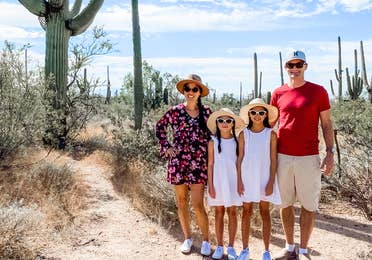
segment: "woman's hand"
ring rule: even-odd
[[[171,147],[167,149],[165,153],[165,156],[169,158],[175,157],[178,153],[177,150],[172,147]]]

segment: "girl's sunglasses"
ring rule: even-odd
[[[216,121],[221,124],[226,123],[226,124],[230,124],[234,122],[234,119],[228,118],[229,119],[218,118]]]
[[[257,115],[263,116],[268,112],[264,110],[259,111],[251,110],[249,111],[250,115],[254,116]]]
[[[188,86],[184,86],[184,92],[188,92],[193,91],[191,92],[196,93],[200,90],[199,89],[198,87],[191,88]]]
[[[303,67],[305,63],[303,62],[291,63],[287,62],[289,63],[286,63],[286,67],[290,69],[293,69],[294,67],[299,68],[303,68]]]

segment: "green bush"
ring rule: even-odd
[[[372,219],[372,209],[371,205],[372,199],[370,189],[372,182],[370,175],[372,169],[371,164],[371,158],[370,154],[372,146],[372,104],[363,100],[356,100],[354,101],[345,101],[333,105],[332,111],[334,127],[337,131],[338,140],[340,151],[340,163],[338,166],[338,174],[334,174],[329,180],[332,185],[336,186],[342,197],[347,200],[360,209],[368,219]]]
[[[42,82],[36,79],[38,75],[31,75],[26,78],[24,74],[24,67],[21,61],[21,50],[15,50],[13,46],[7,42],[0,55],[0,145],[0,161],[7,156],[12,154],[18,150],[22,145],[33,143],[39,137],[42,130],[42,122],[44,117],[44,113],[41,102]]]

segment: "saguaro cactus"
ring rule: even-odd
[[[339,35],[338,40],[338,71],[337,69],[333,70],[335,71],[335,75],[336,79],[338,82],[338,100],[341,101],[342,101],[342,71],[343,73],[342,66],[341,49],[341,40]]]
[[[84,32],[93,21],[104,0],[91,0],[87,6],[80,12],[82,0],[76,0],[70,9],[68,0],[18,0],[22,5],[33,14],[39,17],[40,24],[46,33],[45,72],[47,78],[52,76],[53,80],[50,87],[54,94],[54,99],[52,105],[54,109],[64,109],[66,100],[68,63],[68,46],[70,37],[78,35]],[[53,129],[48,129],[52,131],[53,135],[59,139],[59,148],[63,148],[64,146],[65,130],[60,130],[56,133]],[[59,120],[62,125],[61,128],[65,129],[66,117]],[[67,116],[62,111],[61,115]]]
[[[281,85],[284,85],[284,81],[283,70],[283,65],[282,56],[281,52],[279,52],[280,64],[280,71],[281,81]]]
[[[357,50],[354,50],[355,69],[354,76],[353,75],[351,79],[350,77],[348,68],[346,68],[346,75],[348,88],[348,92],[350,96],[351,99],[354,100],[358,99],[358,98],[362,92],[363,88],[363,80],[359,75],[359,73],[357,65]]]
[[[253,98],[257,98],[258,96],[258,77],[257,60],[257,55],[258,54],[254,53],[254,89]]]
[[[363,44],[363,41],[360,41],[361,60],[362,64],[362,76],[363,82],[366,87],[368,93],[368,97],[371,104],[372,102],[372,75],[370,81],[368,81],[367,76],[365,60]]]

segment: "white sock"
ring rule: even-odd
[[[286,247],[289,252],[293,252],[295,249],[295,244],[287,244],[286,242]]]
[[[306,248],[307,249],[299,248],[299,254],[308,254],[308,249]]]

